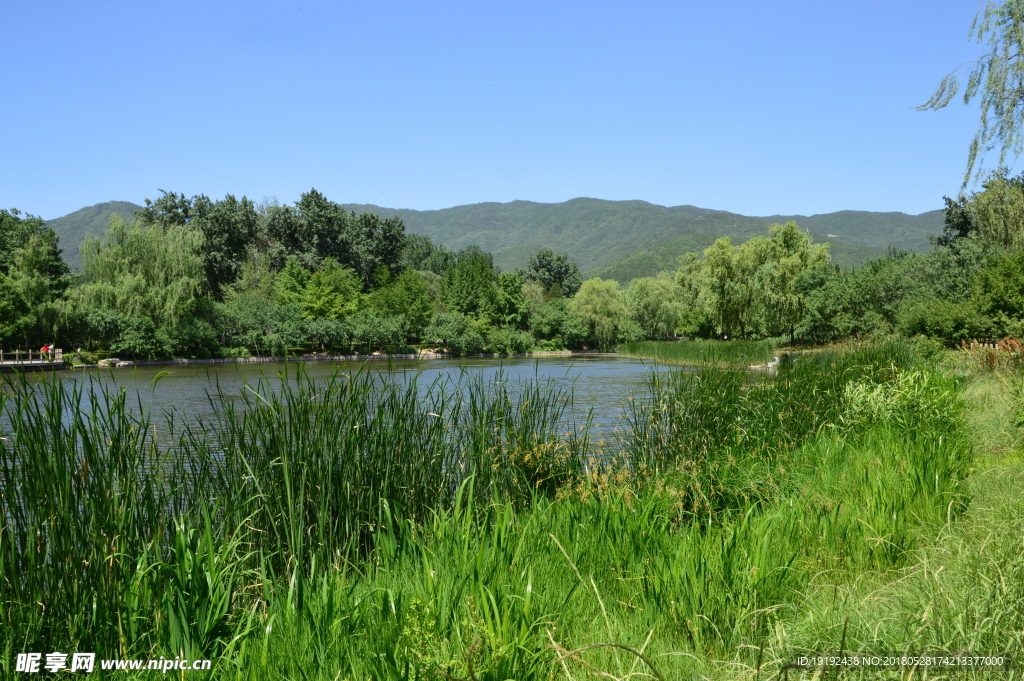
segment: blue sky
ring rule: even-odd
[[[221,197],[226,193],[291,202],[312,186],[336,201],[430,210],[482,201],[562,201],[581,196],[722,209],[750,215],[809,214],[848,209],[920,212],[941,207],[941,197],[958,192],[978,111],[958,102],[939,112],[915,112],[944,74],[983,51],[966,38],[977,4],[943,0],[644,2],[323,2],[39,2],[0,3],[0,131],[0,205],[52,218],[101,201],[155,198],[159,189]]]

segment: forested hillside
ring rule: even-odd
[[[351,210],[401,218],[410,232],[423,234],[453,250],[474,244],[494,254],[495,263],[503,269],[525,266],[528,255],[543,247],[566,252],[586,275],[610,276],[625,284],[632,276],[650,276],[674,264],[676,255],[707,245],[720,236],[729,236],[738,242],[766,232],[769,224],[795,221],[818,242],[834,243],[833,254],[841,264],[853,265],[883,254],[890,246],[923,252],[929,248],[928,235],[941,233],[943,216],[940,210],[914,215],[860,211],[842,211],[823,215],[750,217],[724,211],[685,206],[665,207],[641,201],[613,201],[579,198],[561,203],[549,204],[521,201],[476,204],[431,211],[387,208],[373,205],[345,204]]]

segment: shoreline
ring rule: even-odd
[[[525,353],[504,354],[500,353],[487,353],[462,356],[431,352],[414,354],[410,353],[393,354],[349,355],[309,355],[284,357],[280,356],[237,358],[185,359],[149,360],[131,360],[119,361],[115,364],[66,364],[66,369],[87,369],[124,368],[148,366],[164,366],[263,363],[287,362],[292,361],[310,362],[325,361],[346,362],[376,360],[433,360],[475,358],[499,358],[514,357],[518,358],[539,357],[573,356],[614,355],[618,353],[604,353],[596,351],[540,351]]]

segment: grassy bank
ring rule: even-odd
[[[189,425],[169,442],[152,442],[147,420],[132,418],[121,395],[45,383],[45,391],[14,383],[5,394],[1,480],[5,526],[0,538],[4,663],[8,672],[18,651],[95,650],[105,657],[201,657],[214,659],[216,679],[600,678],[647,674],[665,678],[760,678],[771,678],[794,653],[837,649],[918,653],[927,647],[1020,653],[1024,606],[1023,503],[1024,476],[1016,459],[976,459],[976,431],[959,383],[932,369],[905,345],[889,344],[796,359],[772,380],[751,383],[743,371],[680,372],[658,377],[635,399],[630,427],[613,459],[595,462],[584,430],[565,427],[567,395],[548,385],[438,384],[418,401],[415,386],[359,375],[318,383],[294,375],[280,394],[256,387],[237,402],[215,394],[216,418]]]
[[[766,363],[771,359],[774,346],[770,341],[735,341],[690,340],[673,342],[661,341],[648,341],[629,343],[618,346],[617,351],[628,356],[659,361],[668,364],[688,366],[747,366]]]

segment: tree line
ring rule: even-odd
[[[314,189],[292,205],[262,204],[229,195],[222,200],[164,192],[127,222],[114,215],[104,239],[88,239],[82,246],[83,273],[72,274],[62,259],[56,236],[38,217],[0,209],[0,348],[31,347],[51,342],[86,353],[102,352],[139,358],[280,355],[290,352],[366,352],[407,350],[412,343],[437,345],[459,354],[483,352],[523,352],[538,347],[584,347],[591,340],[567,313],[568,301],[582,284],[578,269],[565,255],[543,250],[531,258],[528,269],[501,273],[491,255],[474,246],[454,253],[420,235],[406,233],[401,219],[349,212]]]
[[[422,235],[407,234],[400,219],[351,212],[312,189],[292,205],[260,204],[230,195],[221,200],[164,192],[127,222],[114,215],[104,239],[88,239],[82,246],[83,273],[72,274],[62,259],[56,236],[38,217],[0,209],[0,348],[30,347],[54,342],[85,354],[101,352],[138,358],[279,355],[294,352],[357,353],[409,351],[411,345],[430,345],[458,354],[525,352],[534,349],[610,349],[621,342],[672,337],[773,339],[793,343],[817,343],[890,334],[925,335],[950,345],[975,339],[1022,335],[1024,326],[1024,179],[994,172],[976,193],[946,200],[945,228],[928,254],[897,251],[854,268],[841,268],[830,262],[827,244],[817,244],[793,222],[769,227],[768,234],[735,245],[725,236],[703,252],[683,255],[676,270],[634,280],[624,287],[612,280],[582,279],[578,267],[564,254],[541,249],[524,269],[502,273],[490,254],[474,246],[453,253]]]

